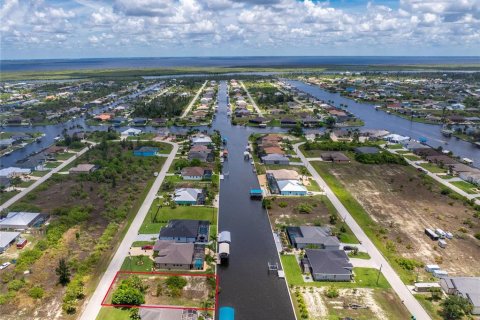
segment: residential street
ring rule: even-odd
[[[183,118],[187,116],[187,115],[190,111],[194,104],[197,100],[199,96],[203,90],[207,83],[207,81],[205,81],[194,97],[189,104],[181,116],[181,118]]]
[[[110,285],[114,278],[117,271],[119,271],[125,259],[128,255],[131,245],[137,238],[138,232],[148,212],[150,207],[153,202],[170,166],[172,163],[179,147],[177,143],[166,142],[173,145],[173,148],[171,152],[154,182],[144,201],[135,217],[111,261],[106,271],[100,280],[94,293],[87,302],[80,319],[85,320],[95,320],[101,308],[102,301]]]
[[[430,317],[419,303],[414,297],[381,253],[375,246],[336,196],[301,152],[300,153],[299,146],[304,143],[299,143],[294,145],[294,149],[295,151],[320,187],[323,188],[327,196],[341,216],[345,217],[345,221],[355,235],[372,258],[371,264],[373,265],[382,266],[382,273],[400,298],[404,303],[409,312],[419,320],[426,320],[431,319]]]
[[[4,204],[0,205],[0,211],[4,210],[25,196],[34,189],[43,183],[47,180],[54,174],[60,171],[79,157],[89,150],[89,147],[86,147],[62,163],[57,167],[51,170],[45,175],[23,190],[10,199],[5,202]],[[97,143],[89,142],[93,145]]]
[[[243,89],[244,89],[248,96],[254,108],[258,114],[258,116],[262,117],[263,115],[263,114],[257,105],[247,89],[243,82],[244,81],[239,81]]]

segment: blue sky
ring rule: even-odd
[[[480,55],[480,0],[378,0],[366,1],[354,0],[306,1],[282,0],[52,0],[0,0],[1,59],[169,56],[231,56],[254,55]]]

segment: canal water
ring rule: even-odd
[[[461,157],[465,157],[473,160],[476,167],[480,167],[480,148],[471,143],[453,137],[449,138],[441,135],[441,125],[434,125],[415,122],[393,115],[380,111],[375,110],[374,105],[355,102],[354,100],[343,97],[338,93],[331,93],[317,86],[307,84],[301,81],[290,80],[286,82],[304,92],[309,94],[318,99],[325,101],[331,100],[334,101],[334,105],[338,107],[342,104],[348,105],[347,110],[359,118],[363,120],[365,124],[364,128],[373,129],[384,129],[390,132],[410,137],[411,138],[417,140],[421,137],[427,138],[427,144],[433,147],[441,146],[444,149],[451,151],[456,155]]]
[[[291,320],[295,318],[290,302],[288,290],[284,280],[278,278],[276,273],[268,273],[268,263],[276,263],[280,265],[267,214],[259,201],[249,200],[249,188],[259,188],[258,181],[249,162],[244,160],[243,156],[249,135],[254,131],[244,127],[232,126],[227,115],[227,92],[226,81],[221,81],[218,95],[218,103],[219,109],[212,128],[219,130],[224,138],[228,140],[227,148],[229,152],[229,158],[224,164],[223,172],[227,176],[221,181],[220,194],[219,231],[230,230],[232,239],[230,259],[229,265],[218,269],[220,290],[219,299],[219,306],[232,306],[236,313],[236,319],[243,320]]]

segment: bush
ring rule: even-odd
[[[477,239],[480,240],[480,231],[479,233],[477,233],[473,236]]]
[[[35,286],[29,290],[28,295],[32,298],[37,299],[41,299],[44,295],[44,289],[38,286]]]
[[[399,265],[399,266],[408,271],[411,271],[418,267],[423,267],[423,263],[420,262],[413,259],[411,259],[399,257],[399,258],[396,259],[396,261]]]
[[[16,279],[9,282],[7,287],[9,291],[10,290],[17,291],[21,289],[25,284],[24,280],[20,280]]]
[[[288,203],[286,202],[282,202],[284,201],[278,203],[278,205],[279,207],[284,208],[288,206]]]
[[[296,207],[296,208],[299,213],[304,214],[309,214],[313,211],[313,207],[310,204],[304,203],[300,204]]]
[[[325,293],[325,295],[329,298],[337,298],[339,296],[339,292],[337,288],[333,286],[329,286]]]

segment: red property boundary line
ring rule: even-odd
[[[101,306],[106,307],[113,307],[136,308],[166,309],[196,310],[199,311],[217,311],[219,288],[219,282],[218,277],[214,274],[204,274],[200,273],[196,274],[194,273],[190,274],[184,273],[177,273],[155,272],[126,271],[117,271],[102,301]],[[215,304],[214,308],[183,307],[179,306],[159,305],[128,305],[112,304],[104,303],[113,286],[116,280],[121,274],[131,274],[150,275],[173,276],[180,276],[214,278],[216,283],[215,290]]]

